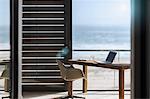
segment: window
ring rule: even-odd
[[[75,59],[79,59],[83,58],[84,59],[105,60],[109,50],[117,50],[117,57],[115,58],[115,62],[126,63],[130,63],[130,16],[131,18],[130,11],[130,0],[73,0],[72,4],[73,6],[73,11],[72,9],[73,17],[73,48],[73,58]],[[89,74],[88,78],[90,83],[88,89],[90,90],[117,89],[118,87],[118,71],[111,70],[100,68],[87,67],[89,68]],[[126,74],[127,77],[126,81],[127,85],[124,87],[129,88],[130,84],[130,73],[128,70]],[[80,83],[75,84],[79,86]],[[76,87],[78,89],[82,87]]]
[[[0,61],[4,60],[5,59],[9,59],[10,55],[10,53],[8,49],[10,49],[10,45],[9,34],[9,29],[10,19],[9,21],[10,17],[10,14],[9,9],[10,11],[9,7],[10,7],[9,1],[11,0],[0,0]],[[0,89],[3,89],[4,85],[4,79],[1,79],[0,82]],[[2,72],[4,70],[5,66],[0,66],[0,76]]]

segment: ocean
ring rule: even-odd
[[[98,27],[90,26],[81,26],[73,25],[73,33],[72,40],[73,49],[77,49],[84,50],[86,49],[91,50],[129,50],[131,49],[130,36],[130,28],[126,26],[102,26]],[[73,52],[73,58],[77,59],[80,58],[85,59],[89,59],[104,60],[106,57],[108,53],[109,52],[103,51],[97,51],[93,52],[94,51],[90,52]],[[121,51],[117,54],[116,62],[125,62],[129,63],[130,61],[130,51],[125,51],[127,52]]]
[[[101,27],[103,26],[99,27],[87,26],[73,26],[73,32],[72,36],[73,40],[73,49],[130,49],[130,28],[128,27],[109,26],[108,27],[106,26]]]
[[[129,27],[110,26],[102,26],[98,27],[90,26],[79,26],[73,25],[72,31],[73,49],[130,49],[130,31]],[[9,42],[9,27],[7,26],[0,26],[0,44],[2,45],[10,43]],[[0,48],[3,48],[3,46],[0,46]],[[9,45],[5,45],[7,46]]]

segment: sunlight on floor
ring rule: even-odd
[[[81,93],[83,92],[75,91],[74,94],[76,96],[85,97],[85,99],[119,99],[118,96],[118,92],[97,92],[95,91],[89,92],[85,94]],[[46,92],[41,92],[43,93],[39,92],[32,92],[34,93],[29,92],[25,92],[24,95],[24,99],[57,99],[58,97],[62,97],[67,95],[67,92],[54,93]],[[125,92],[125,99],[130,99],[130,92]]]

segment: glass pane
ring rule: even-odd
[[[76,59],[82,59],[104,61],[106,58],[109,50],[118,50],[117,55],[114,61],[114,62],[119,63],[130,63],[130,16],[131,18],[130,11],[130,0],[73,0],[72,4],[73,10],[72,9],[73,23],[73,50],[101,50],[99,51],[73,51],[73,58]],[[91,90],[105,90],[118,89],[118,71],[116,70],[109,70],[109,69],[90,67],[89,65],[88,70],[88,89]],[[125,88],[128,89],[130,88],[130,70],[127,70],[125,74]],[[78,80],[80,81],[76,81],[74,85],[76,89],[82,89],[82,81]],[[82,68],[81,66],[77,66],[75,67]],[[125,50],[123,51],[118,51],[120,50]],[[104,50],[108,50],[108,51],[104,51]]]
[[[10,53],[9,51],[3,51],[7,49],[8,50],[10,49],[10,36],[9,38],[10,29],[9,31],[10,26],[9,28],[10,24],[10,3],[9,5],[10,0],[0,0],[0,77],[3,71],[6,67],[4,63],[2,66],[2,61],[5,60],[10,59]],[[3,89],[4,89],[4,79],[0,79],[0,90]]]
[[[9,12],[10,8],[9,5],[10,7],[9,1],[11,0],[0,0],[0,49],[4,49],[8,48],[6,49],[10,48],[10,44],[8,43],[10,43],[9,38],[10,40],[9,36],[9,32],[10,18],[10,10]]]

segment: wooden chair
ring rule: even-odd
[[[73,94],[72,89],[72,85],[73,81],[81,78],[85,78],[84,73],[79,69],[72,67],[74,66],[66,67],[65,67],[63,62],[59,60],[57,60],[58,65],[60,70],[60,73],[63,79],[67,82],[68,96],[64,97],[64,99],[67,98],[81,98],[86,99],[84,97],[74,96],[73,96],[72,92]]]

